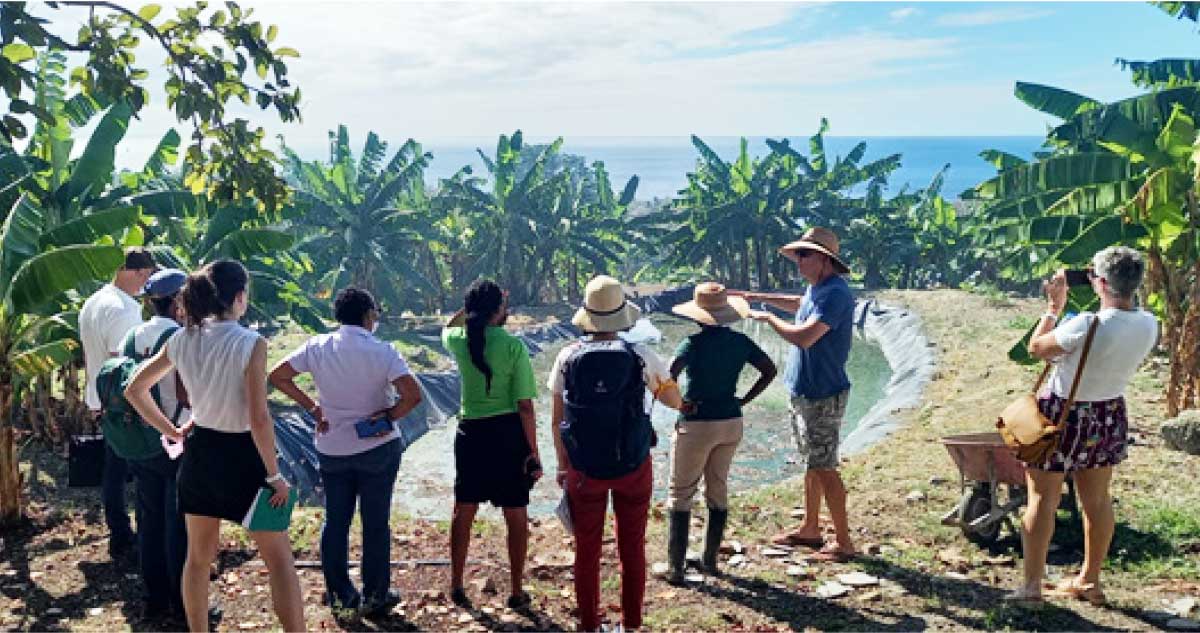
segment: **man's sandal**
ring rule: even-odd
[[[1083,583],[1077,578],[1070,578],[1061,582],[1050,591],[1055,595],[1077,599],[1086,601],[1093,606],[1099,607],[1104,606],[1107,602],[1105,595],[1097,583]]]

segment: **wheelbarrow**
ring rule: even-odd
[[[1019,534],[1011,518],[1027,500],[1025,467],[1007,447],[998,431],[947,436],[940,439],[959,470],[962,495],[958,503],[942,517],[941,524],[959,527],[968,539],[980,545],[992,545],[999,539],[1002,525],[1007,526],[1010,533]],[[1068,478],[1068,491],[1061,504],[1077,514],[1073,482]]]

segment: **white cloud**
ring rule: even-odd
[[[1051,15],[1051,11],[1017,7],[1003,8],[947,14],[939,17],[936,22],[939,26],[952,27],[972,27],[1024,21],[1035,19]]]
[[[902,21],[919,13],[918,9],[914,7],[904,7],[904,8],[893,10],[887,15],[894,21]]]
[[[710,134],[776,134],[810,130],[819,117],[872,119],[847,112],[848,107],[869,107],[877,121],[894,111],[883,100],[871,105],[848,98],[896,76],[924,77],[941,65],[956,63],[957,40],[951,37],[906,37],[864,30],[837,32],[803,30],[803,23],[822,7],[810,4],[614,3],[409,4],[377,3],[255,4],[255,19],[279,25],[277,44],[297,48],[303,57],[289,61],[290,79],[303,90],[303,124],[282,124],[265,114],[251,111],[250,118],[307,156],[323,155],[327,131],[344,122],[358,139],[371,129],[395,144],[408,137],[493,136],[519,128],[534,136],[614,136]],[[161,93],[153,90],[156,103],[130,131],[129,143],[122,145],[123,161],[138,165],[173,118],[161,105]]]

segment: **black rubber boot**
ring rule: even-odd
[[[710,507],[706,529],[706,534],[704,550],[701,563],[705,571],[712,575],[719,575],[718,560],[719,550],[724,534],[728,516],[728,510],[723,510]]]
[[[669,516],[668,546],[668,562],[667,583],[674,585],[680,585],[684,583],[688,534],[691,513],[687,511],[672,511]]]

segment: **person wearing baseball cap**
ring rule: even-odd
[[[85,402],[97,423],[100,416],[101,403],[96,387],[96,378],[104,362],[121,354],[121,342],[129,331],[142,323],[142,307],[134,297],[141,294],[144,286],[158,267],[151,251],[142,247],[130,247],[125,250],[124,262],[111,281],[103,286],[86,300],[81,308],[78,319],[80,340],[84,356],[86,381]],[[114,452],[106,440],[105,455],[101,487],[101,497],[106,524],[110,533],[108,549],[111,557],[116,561],[125,558],[135,545],[135,537],[126,507],[125,485],[128,473],[128,463]]]
[[[780,247],[779,253],[796,263],[799,274],[810,283],[804,296],[743,292],[735,293],[751,301],[761,301],[797,315],[792,324],[767,311],[750,310],[749,317],[767,322],[778,334],[792,345],[785,373],[785,379],[791,391],[792,425],[800,453],[807,456],[805,480],[805,517],[802,525],[773,537],[775,544],[811,547],[818,550],[814,559],[842,562],[857,554],[849,532],[845,487],[838,471],[840,430],[846,408],[850,384],[845,368],[851,346],[855,300],[843,276],[850,270],[841,258],[839,239],[833,231],[822,227],[811,227],[799,239]],[[828,504],[835,531],[835,541],[825,543],[818,522],[822,498]]]
[[[177,505],[177,475],[179,463],[164,451],[148,458],[126,460],[135,478],[138,523],[137,540],[141,576],[145,587],[145,601],[142,612],[144,619],[165,621],[165,619],[181,620],[184,614],[181,592],[181,582],[187,544],[185,520]],[[143,296],[152,314],[151,319],[129,331],[135,353],[141,359],[151,358],[180,327],[183,319],[182,310],[177,298],[187,278],[185,271],[174,268],[158,269],[146,281],[143,287]],[[191,418],[186,391],[176,371],[172,370],[157,383],[158,403],[163,413],[177,425],[183,425]]]

